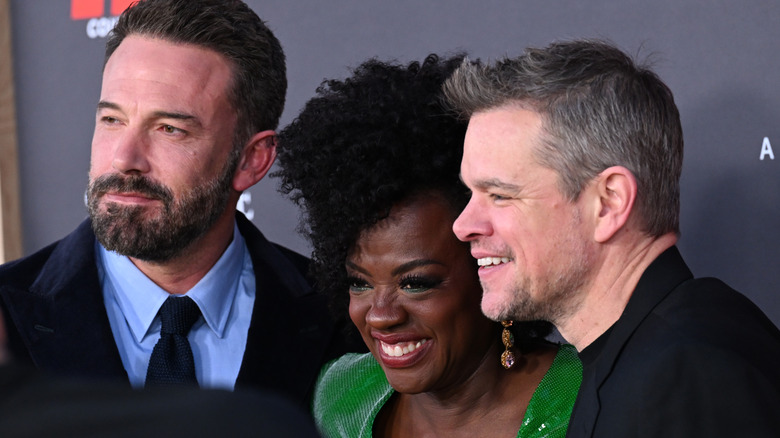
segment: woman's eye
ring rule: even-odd
[[[401,288],[406,292],[413,293],[421,293],[426,291],[430,289],[431,288],[424,285],[408,284],[409,285],[405,285]]]
[[[439,285],[442,282],[439,280],[425,277],[417,276],[412,276],[403,279],[401,283],[400,288],[404,291],[410,293],[420,293],[425,292]]]
[[[348,278],[349,289],[350,293],[359,293],[364,292],[371,289],[371,286],[365,281],[358,278]]]

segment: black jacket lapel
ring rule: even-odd
[[[104,305],[96,267],[94,250],[95,240],[89,221],[84,221],[76,230],[64,239],[52,245],[49,259],[42,267],[35,280],[28,290],[6,282],[0,291],[7,303],[7,310],[27,348],[31,359],[38,367],[60,374],[90,378],[108,378],[127,377],[112,334]],[[37,266],[34,261],[29,265]]]
[[[308,259],[271,243],[242,215],[238,215],[238,226],[245,239],[252,258],[256,279],[256,298],[244,358],[237,381],[237,387],[256,385],[294,395],[299,402],[306,402],[323,361],[327,360],[326,353],[334,331],[333,323],[328,313],[325,297],[315,293],[302,275],[307,271]]]

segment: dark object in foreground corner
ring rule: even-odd
[[[164,436],[168,438],[179,437],[213,437],[218,436],[241,437],[319,437],[309,417],[291,402],[271,394],[252,391],[233,392],[182,388],[165,388],[141,391],[132,390],[124,385],[90,383],[44,377],[32,370],[13,365],[0,366],[0,436],[7,438],[36,437],[121,437]]]

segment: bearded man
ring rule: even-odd
[[[14,357],[26,360],[47,371],[71,376],[125,380],[135,388],[175,384],[228,389],[251,386],[275,390],[306,404],[321,365],[346,351],[346,343],[330,319],[323,298],[312,291],[305,277],[308,259],[270,242],[235,208],[241,193],[263,178],[276,158],[275,131],[283,108],[287,84],[284,55],[277,39],[253,11],[241,1],[203,0],[145,0],[124,11],[107,42],[102,87],[96,115],[87,198],[89,217],[72,234],[31,256],[0,267],[0,295],[9,326],[9,342]]]

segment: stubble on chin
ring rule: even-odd
[[[521,321],[534,321],[538,320],[547,321],[557,325],[574,314],[579,307],[584,297],[583,290],[588,271],[588,258],[584,253],[580,253],[570,261],[567,266],[549,275],[541,282],[534,282],[527,278],[519,278],[505,290],[493,290],[483,283],[483,289],[482,312],[489,318],[496,321],[508,320]]]
[[[491,307],[483,305],[483,310],[489,318],[496,320],[533,321],[538,320],[547,321],[559,326],[577,312],[583,303],[586,292],[586,285],[592,268],[593,258],[592,250],[589,246],[587,237],[579,232],[582,221],[582,215],[579,209],[574,209],[568,228],[561,232],[559,240],[550,243],[552,248],[556,248],[555,252],[548,255],[547,270],[532,276],[517,272],[514,281],[506,291],[497,291],[504,294],[504,300]]]
[[[514,297],[507,291],[494,290],[482,282],[481,282],[483,293],[481,304],[481,309],[484,315],[491,320],[498,321],[513,319],[506,316],[510,313],[510,304],[514,301]]]

